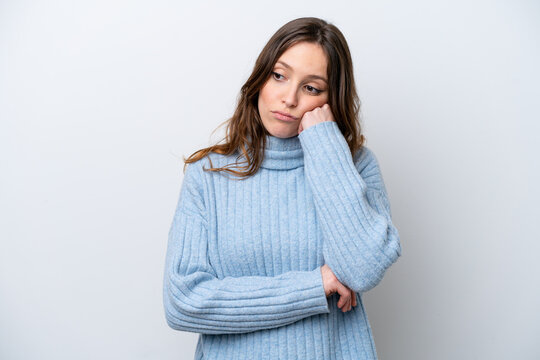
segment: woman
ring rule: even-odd
[[[351,57],[345,38],[335,26],[316,18],[300,18],[287,23],[274,34],[260,54],[250,77],[242,88],[236,111],[228,123],[225,142],[196,152],[185,161],[187,166],[169,236],[164,279],[164,306],[168,325],[177,330],[200,333],[195,359],[376,359],[377,355],[370,326],[360,296],[378,284],[388,268],[401,254],[399,235],[391,220],[390,205],[378,163],[373,153],[364,146],[358,119],[359,105],[354,82]]]

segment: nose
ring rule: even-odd
[[[297,98],[297,92],[295,87],[291,85],[285,89],[283,94],[282,95],[282,102],[288,107],[293,107],[297,106],[298,99]]]

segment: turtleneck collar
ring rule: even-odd
[[[288,138],[280,138],[268,134],[266,137],[266,144],[263,161],[261,167],[268,169],[275,169],[284,170],[293,169],[304,165],[304,156],[302,147],[298,135]]]

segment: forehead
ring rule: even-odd
[[[320,45],[315,43],[301,42],[292,46],[283,53],[276,62],[276,65],[280,65],[280,61],[285,63],[292,67],[292,70],[296,73],[308,75],[314,75],[325,76],[327,71],[327,57],[324,51]]]

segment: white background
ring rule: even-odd
[[[167,237],[182,179],[183,157],[220,139],[221,132],[210,133],[233,114],[237,95],[264,44],[281,25],[299,16],[317,16],[336,24],[346,36],[353,56],[367,144],[378,157],[390,197],[395,224],[400,232],[403,252],[379,286],[363,295],[380,359],[540,359],[540,315],[539,157],[540,4],[535,1],[302,1],[186,3],[179,1],[0,1],[0,359],[193,359],[197,335],[167,328],[162,305],[162,279]]]

